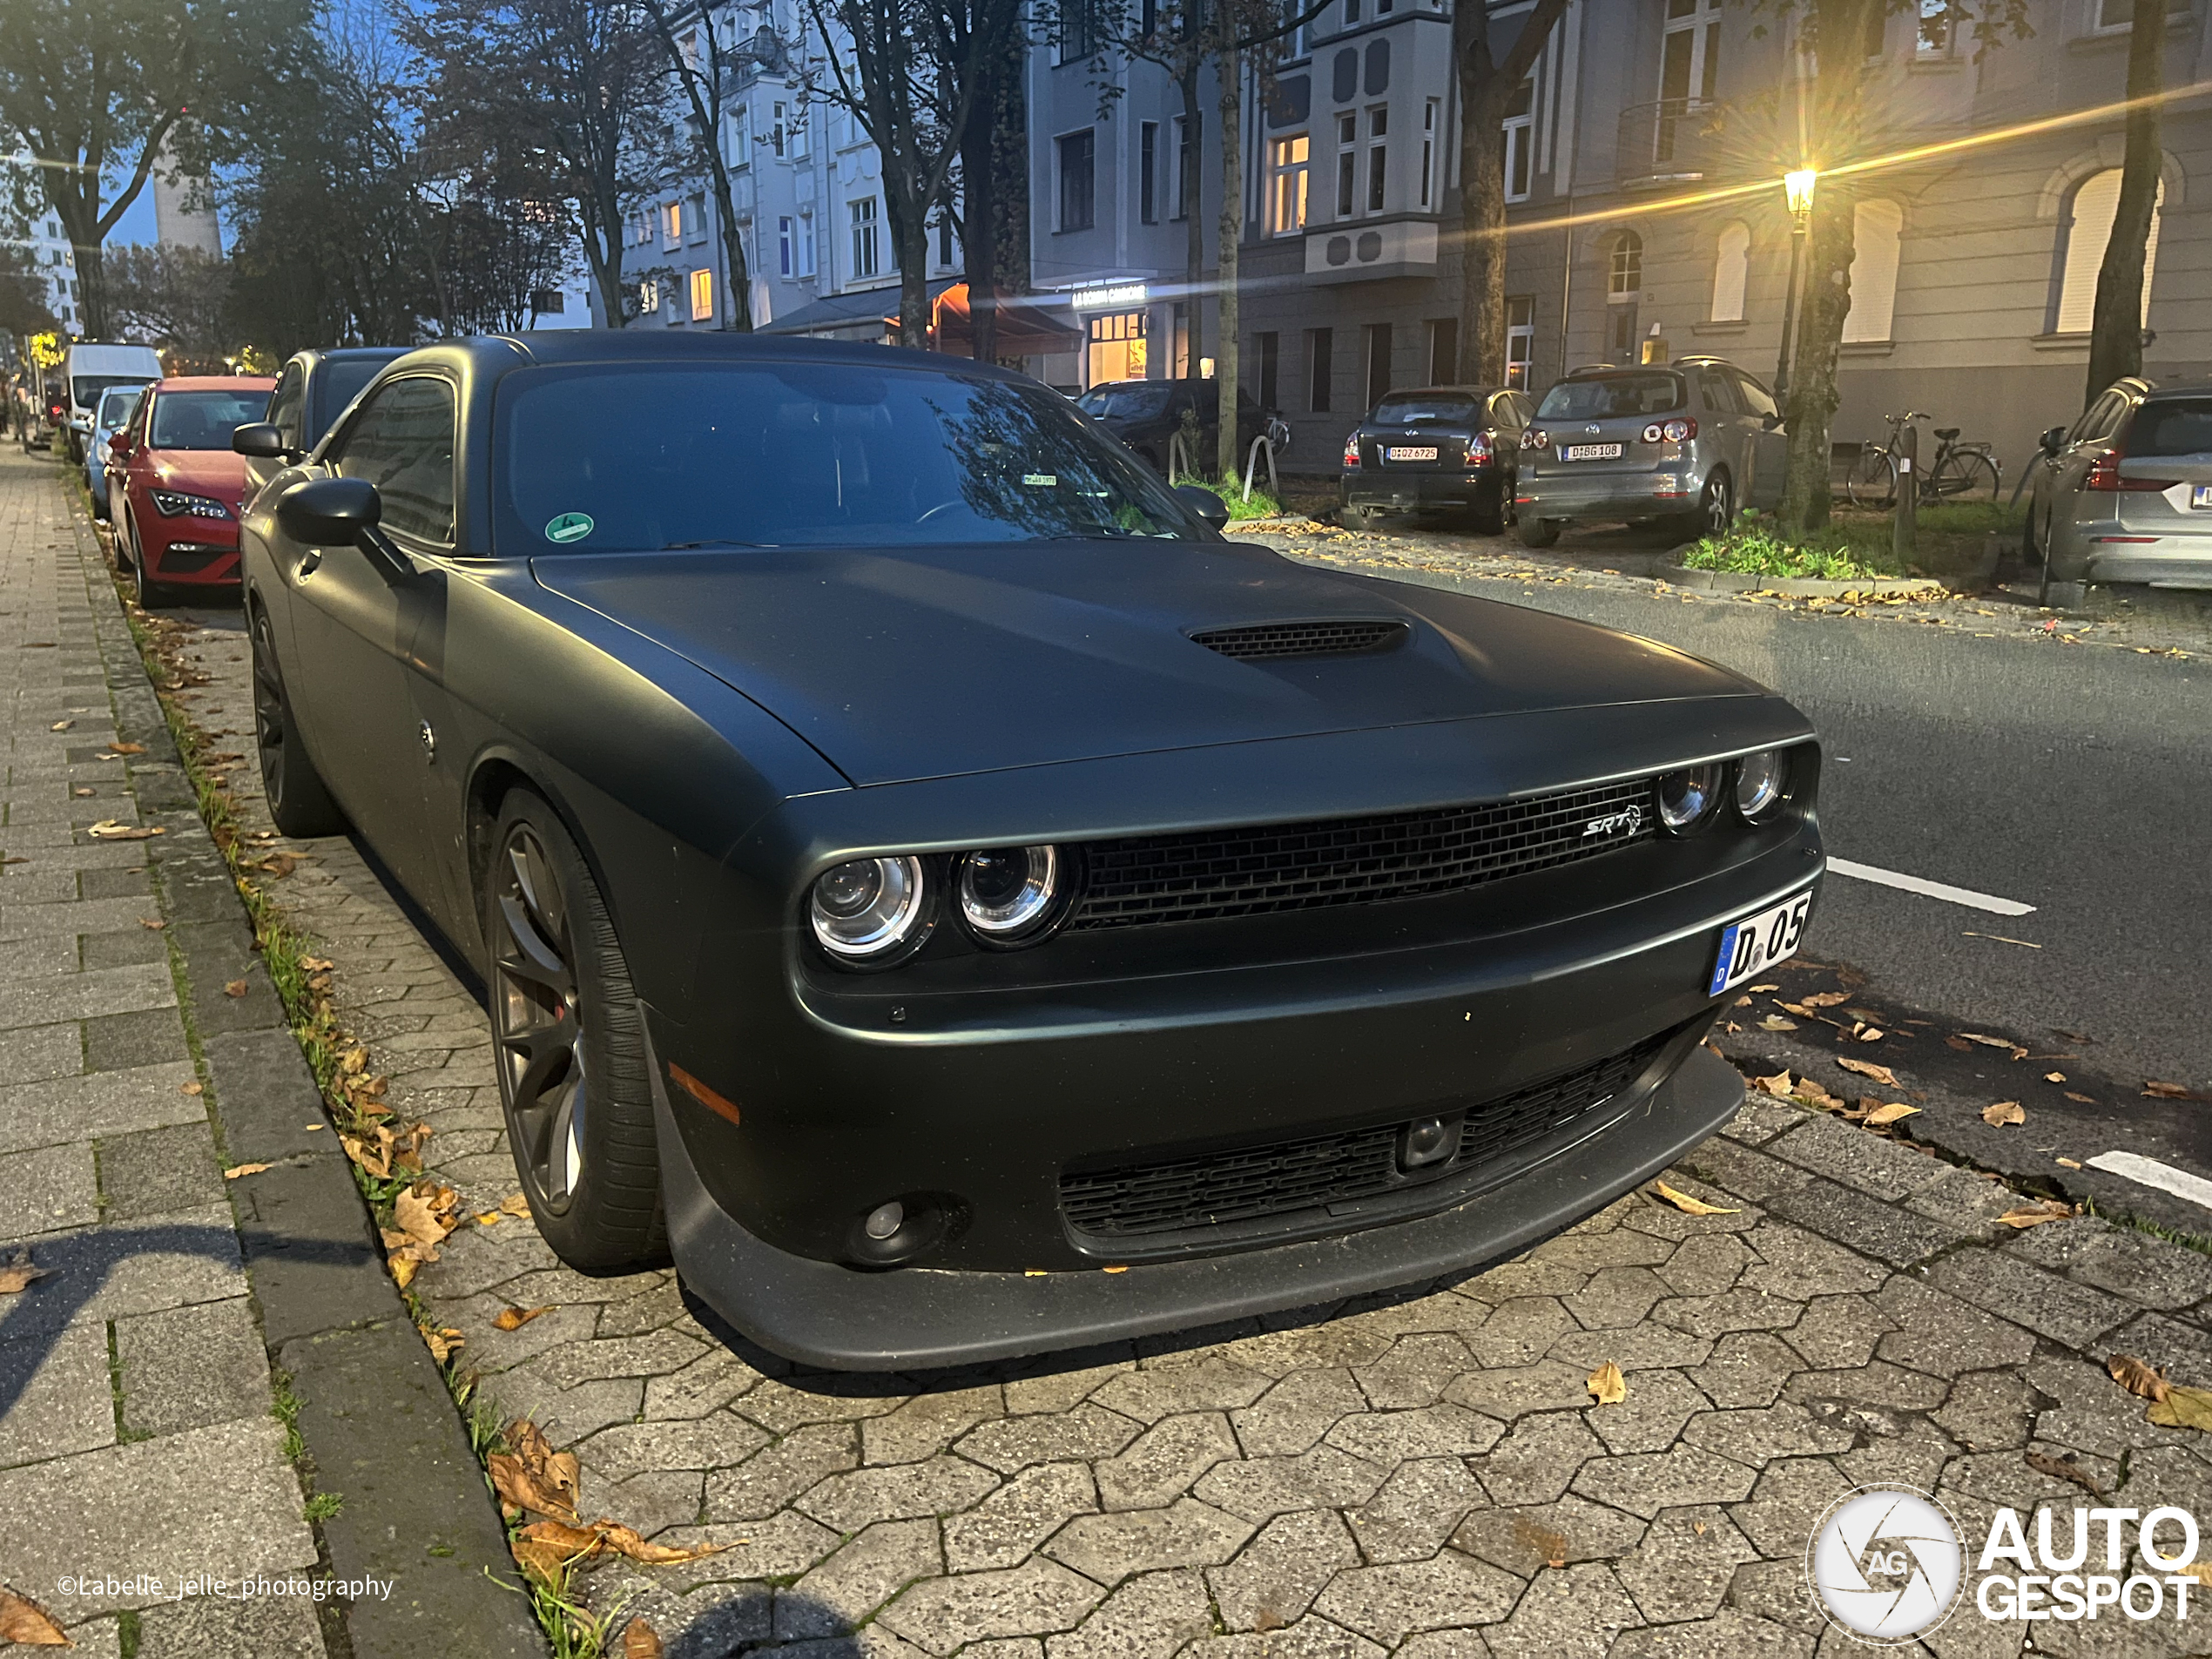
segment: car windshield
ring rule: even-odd
[[[1087,431],[1063,401],[1045,389],[986,377],[825,362],[772,361],[705,366],[523,370],[501,384],[496,451],[502,545],[537,554],[722,546],[892,546],[1059,539],[1196,536],[1197,523],[1137,462]],[[651,417],[609,419],[616,411],[651,412]]]
[[[165,391],[157,395],[151,422],[150,447],[158,449],[228,450],[235,427],[264,419],[270,396],[264,389]]]
[[[97,404],[101,394],[111,388],[120,387],[139,388],[148,383],[145,375],[99,375],[84,374],[73,377],[71,381],[72,395],[78,407],[89,409]]]
[[[1685,401],[1682,377],[1670,372],[1642,372],[1560,381],[1547,393],[1536,413],[1540,419],[1591,419],[1612,416],[1640,416],[1666,413],[1681,408]]]
[[[1466,422],[1476,417],[1478,401],[1470,395],[1453,394],[1413,394],[1386,400],[1378,405],[1371,419],[1378,424],[1407,424],[1440,421]]]
[[[1093,417],[1126,421],[1150,419],[1164,412],[1171,388],[1166,381],[1142,381],[1109,385],[1093,388],[1078,401],[1078,406]]]
[[[2138,456],[2182,456],[2212,453],[2212,398],[2147,401],[2136,414],[2126,442],[2128,454]]]
[[[96,427],[113,432],[127,423],[142,393],[138,388],[115,388],[102,395],[95,419]]]
[[[305,434],[304,443],[311,448],[390,359],[347,359],[324,362],[317,375],[316,401],[313,428]]]

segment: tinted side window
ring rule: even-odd
[[[1507,431],[1516,430],[1524,423],[1516,395],[1510,392],[1501,392],[1493,395],[1488,401],[1489,420],[1501,429]]]
[[[1707,368],[1698,370],[1696,377],[1703,406],[1708,412],[1723,415],[1733,415],[1743,412],[1737,401],[1733,377],[1718,369]]]
[[[2070,429],[2067,441],[2069,444],[2090,441],[2107,431],[2115,424],[2122,401],[2119,394],[2108,391],[2093,402]]]
[[[387,385],[362,407],[338,445],[330,464],[338,475],[363,478],[376,485],[381,498],[381,523],[388,530],[443,547],[453,544],[455,517],[455,402],[453,390],[442,379],[411,375]]]
[[[300,421],[305,375],[297,365],[288,365],[283,371],[271,400],[266,420],[280,428],[288,446],[300,448]]]
[[[1772,395],[1760,383],[1738,371],[1733,377],[1745,408],[1755,418],[1770,415],[1779,416],[1780,410]]]

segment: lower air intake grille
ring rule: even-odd
[[[1112,928],[1366,903],[1447,893],[1611,852],[1655,834],[1649,780],[1634,780],[1501,803],[1359,818],[1114,840],[1088,844],[1086,887],[1068,925],[1071,930]]]
[[[1275,658],[1370,653],[1396,647],[1409,631],[1403,622],[1383,620],[1351,620],[1277,623],[1214,629],[1190,634],[1192,641],[1226,657],[1240,659]]]
[[[1409,1177],[1398,1172],[1396,1159],[1400,1122],[1101,1171],[1062,1175],[1059,1186],[1062,1213],[1076,1232],[1100,1238],[1126,1238],[1200,1230],[1366,1199],[1418,1186],[1498,1160],[1594,1111],[1631,1084],[1663,1048],[1670,1034],[1662,1034],[1623,1052],[1467,1111],[1454,1157]]]

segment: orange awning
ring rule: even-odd
[[[1030,356],[1078,350],[1083,337],[1077,328],[1054,320],[1042,307],[1018,297],[1001,295],[995,300],[995,353],[1001,357]],[[948,287],[933,300],[927,348],[953,354],[973,356],[974,338],[968,287],[963,282]],[[886,320],[895,329],[896,316]]]

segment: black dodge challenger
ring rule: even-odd
[[[278,824],[294,835],[354,827],[486,979],[512,1150],[543,1234],[577,1268],[609,1272],[671,1258],[694,1292],[771,1350],[835,1368],[916,1367],[1055,1349],[1316,1303],[1481,1264],[1537,1242],[1645,1179],[1730,1119],[1740,1082],[1701,1042],[1734,986],[1797,947],[1823,866],[1814,804],[1820,757],[1806,718],[1761,686],[1675,650],[1530,610],[1307,567],[1237,543],[1041,385],[961,358],[741,337],[583,334],[448,342],[395,360],[306,461],[277,473],[244,520],[260,763]],[[283,435],[246,426],[235,447],[273,455]]]

